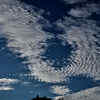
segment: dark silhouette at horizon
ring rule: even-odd
[[[44,97],[40,97],[38,94],[36,97],[31,100],[52,100],[52,99],[45,96]]]

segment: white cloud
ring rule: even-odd
[[[13,90],[15,89],[12,87],[10,86],[19,82],[19,80],[15,79],[2,78],[0,80],[0,91],[4,91]]]
[[[64,0],[65,2],[71,4],[80,2],[84,2],[88,0]]]
[[[13,90],[15,89],[9,86],[0,86],[0,91],[6,91]]]
[[[1,78],[0,81],[0,85],[7,85],[19,82],[17,79],[13,79]]]
[[[69,13],[71,15],[75,17],[78,17],[85,18],[90,16],[94,13],[99,13],[100,12],[99,5],[100,4],[86,4],[85,6],[81,7],[72,8]]]
[[[64,95],[70,91],[69,89],[64,86],[56,86],[58,85],[51,87],[51,91],[56,94],[60,95]]]
[[[72,10],[68,13],[71,15],[75,17],[87,17],[91,15],[91,13],[84,9],[78,8],[80,9],[70,9]]]
[[[71,94],[73,95],[66,96],[65,95],[64,100],[99,100],[100,98],[100,87],[96,87],[94,88],[88,89],[77,93]]]

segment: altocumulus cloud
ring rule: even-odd
[[[23,58],[25,57],[28,59],[22,63],[27,64],[27,68],[29,71],[28,75],[26,75],[36,79],[40,81],[53,83],[57,83],[65,81],[67,85],[67,79],[68,77],[73,75],[74,76],[78,75],[83,74],[88,76],[89,75],[94,77],[94,79],[100,78],[100,67],[99,69],[100,63],[100,52],[99,39],[97,38],[100,31],[100,27],[96,25],[96,23],[94,20],[84,19],[89,16],[93,13],[98,11],[98,6],[96,3],[95,5],[91,4],[87,5],[86,9],[84,7],[79,10],[79,7],[78,9],[74,9],[74,8],[69,11],[69,15],[76,17],[82,17],[79,19],[71,17],[64,17],[64,21],[59,19],[59,20],[55,22],[55,25],[59,25],[58,26],[63,28],[64,32],[63,34],[59,34],[60,31],[55,31],[55,34],[57,34],[56,38],[65,41],[61,44],[65,45],[66,42],[74,48],[75,48],[71,53],[71,55],[69,59],[70,63],[69,63],[60,69],[58,68],[54,68],[49,60],[45,61],[41,58],[41,54],[42,54],[48,50],[48,44],[47,40],[51,40],[54,36],[54,34],[52,35],[50,31],[46,32],[46,31],[42,29],[42,25],[37,22],[41,19],[45,20],[47,22],[46,24],[52,24],[47,21],[49,20],[44,19],[40,12],[36,13],[34,9],[33,10],[34,14],[29,12],[26,10],[31,8],[26,5],[26,4],[21,5],[16,0],[16,6],[15,3],[11,0],[4,0],[3,2],[0,0],[0,34],[4,35],[8,40],[7,47],[14,53],[20,53],[19,58]],[[54,92],[58,92],[60,95],[62,90],[62,93],[67,92],[68,89],[65,87],[56,86],[52,88]],[[5,79],[0,79],[1,83],[5,84],[8,86],[8,84],[15,82],[15,80]],[[71,4],[79,2],[84,2],[87,0],[81,0],[83,1],[77,0],[65,0],[66,2]],[[7,87],[6,89],[12,89],[12,87]],[[92,9],[87,10],[90,6]],[[24,9],[25,5],[27,9]],[[82,9],[84,9],[84,12],[82,12]],[[45,26],[45,23],[42,23],[44,26]],[[82,15],[86,14],[85,15],[85,16]]]

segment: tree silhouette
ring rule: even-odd
[[[34,100],[52,100],[52,99],[45,96],[43,97],[39,97],[39,95],[37,95],[36,98],[31,99]]]

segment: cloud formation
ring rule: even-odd
[[[5,91],[14,90],[14,88],[10,85],[15,84],[19,82],[17,79],[11,79],[4,78],[0,79],[0,91]]]
[[[28,69],[29,73],[26,73],[28,78],[28,76],[33,78],[31,80],[35,79],[41,82],[50,83],[59,83],[68,82],[68,78],[73,75],[74,76],[82,74],[93,77],[99,80],[100,76],[100,67],[99,69],[100,63],[100,50],[99,37],[100,27],[96,24],[95,20],[87,19],[88,16],[91,16],[92,13],[99,12],[97,4],[93,5],[94,4],[89,4],[82,8],[71,8],[68,14],[72,16],[66,16],[65,15],[64,20],[56,20],[54,24],[51,23],[41,15],[41,12],[36,12],[33,6],[32,13],[31,12],[27,10],[32,8],[25,4],[20,5],[17,1],[15,6],[14,2],[13,2],[5,0],[4,2],[0,1],[0,34],[2,34],[8,40],[7,45],[7,46],[13,53],[17,53],[21,54],[17,57],[22,58],[26,57],[27,59],[21,63],[26,63],[25,69]],[[63,41],[62,43],[64,46],[66,42],[67,43],[72,46],[71,47],[75,48],[72,52],[69,59],[67,59],[71,62],[67,64],[60,69],[58,68],[54,68],[53,64],[49,60],[45,61],[43,60],[41,55],[47,50],[50,44],[49,45],[47,41],[55,37],[58,39]],[[59,91],[58,94],[61,94],[60,90],[64,95],[64,92],[68,90],[63,87],[60,87],[56,86],[54,87],[53,88],[54,92]],[[15,80],[4,79],[0,81],[4,83],[5,84],[9,84]],[[65,0],[69,3],[72,4],[78,2],[82,2],[79,0]],[[61,31],[57,29],[58,27],[53,30],[52,27],[55,24],[55,26],[57,26],[61,27]],[[10,87],[6,87],[6,89],[11,89]],[[39,22],[41,18],[41,23],[39,23]],[[83,0],[82,3],[83,1],[85,2],[87,0]],[[67,55],[67,53],[69,52],[65,51]],[[45,28],[44,30],[43,28],[44,26]],[[4,81],[8,81],[8,83],[6,82]],[[47,27],[48,30],[46,30]],[[90,7],[91,9],[88,8]],[[62,33],[64,34],[59,34]],[[55,47],[55,42],[54,45]]]

